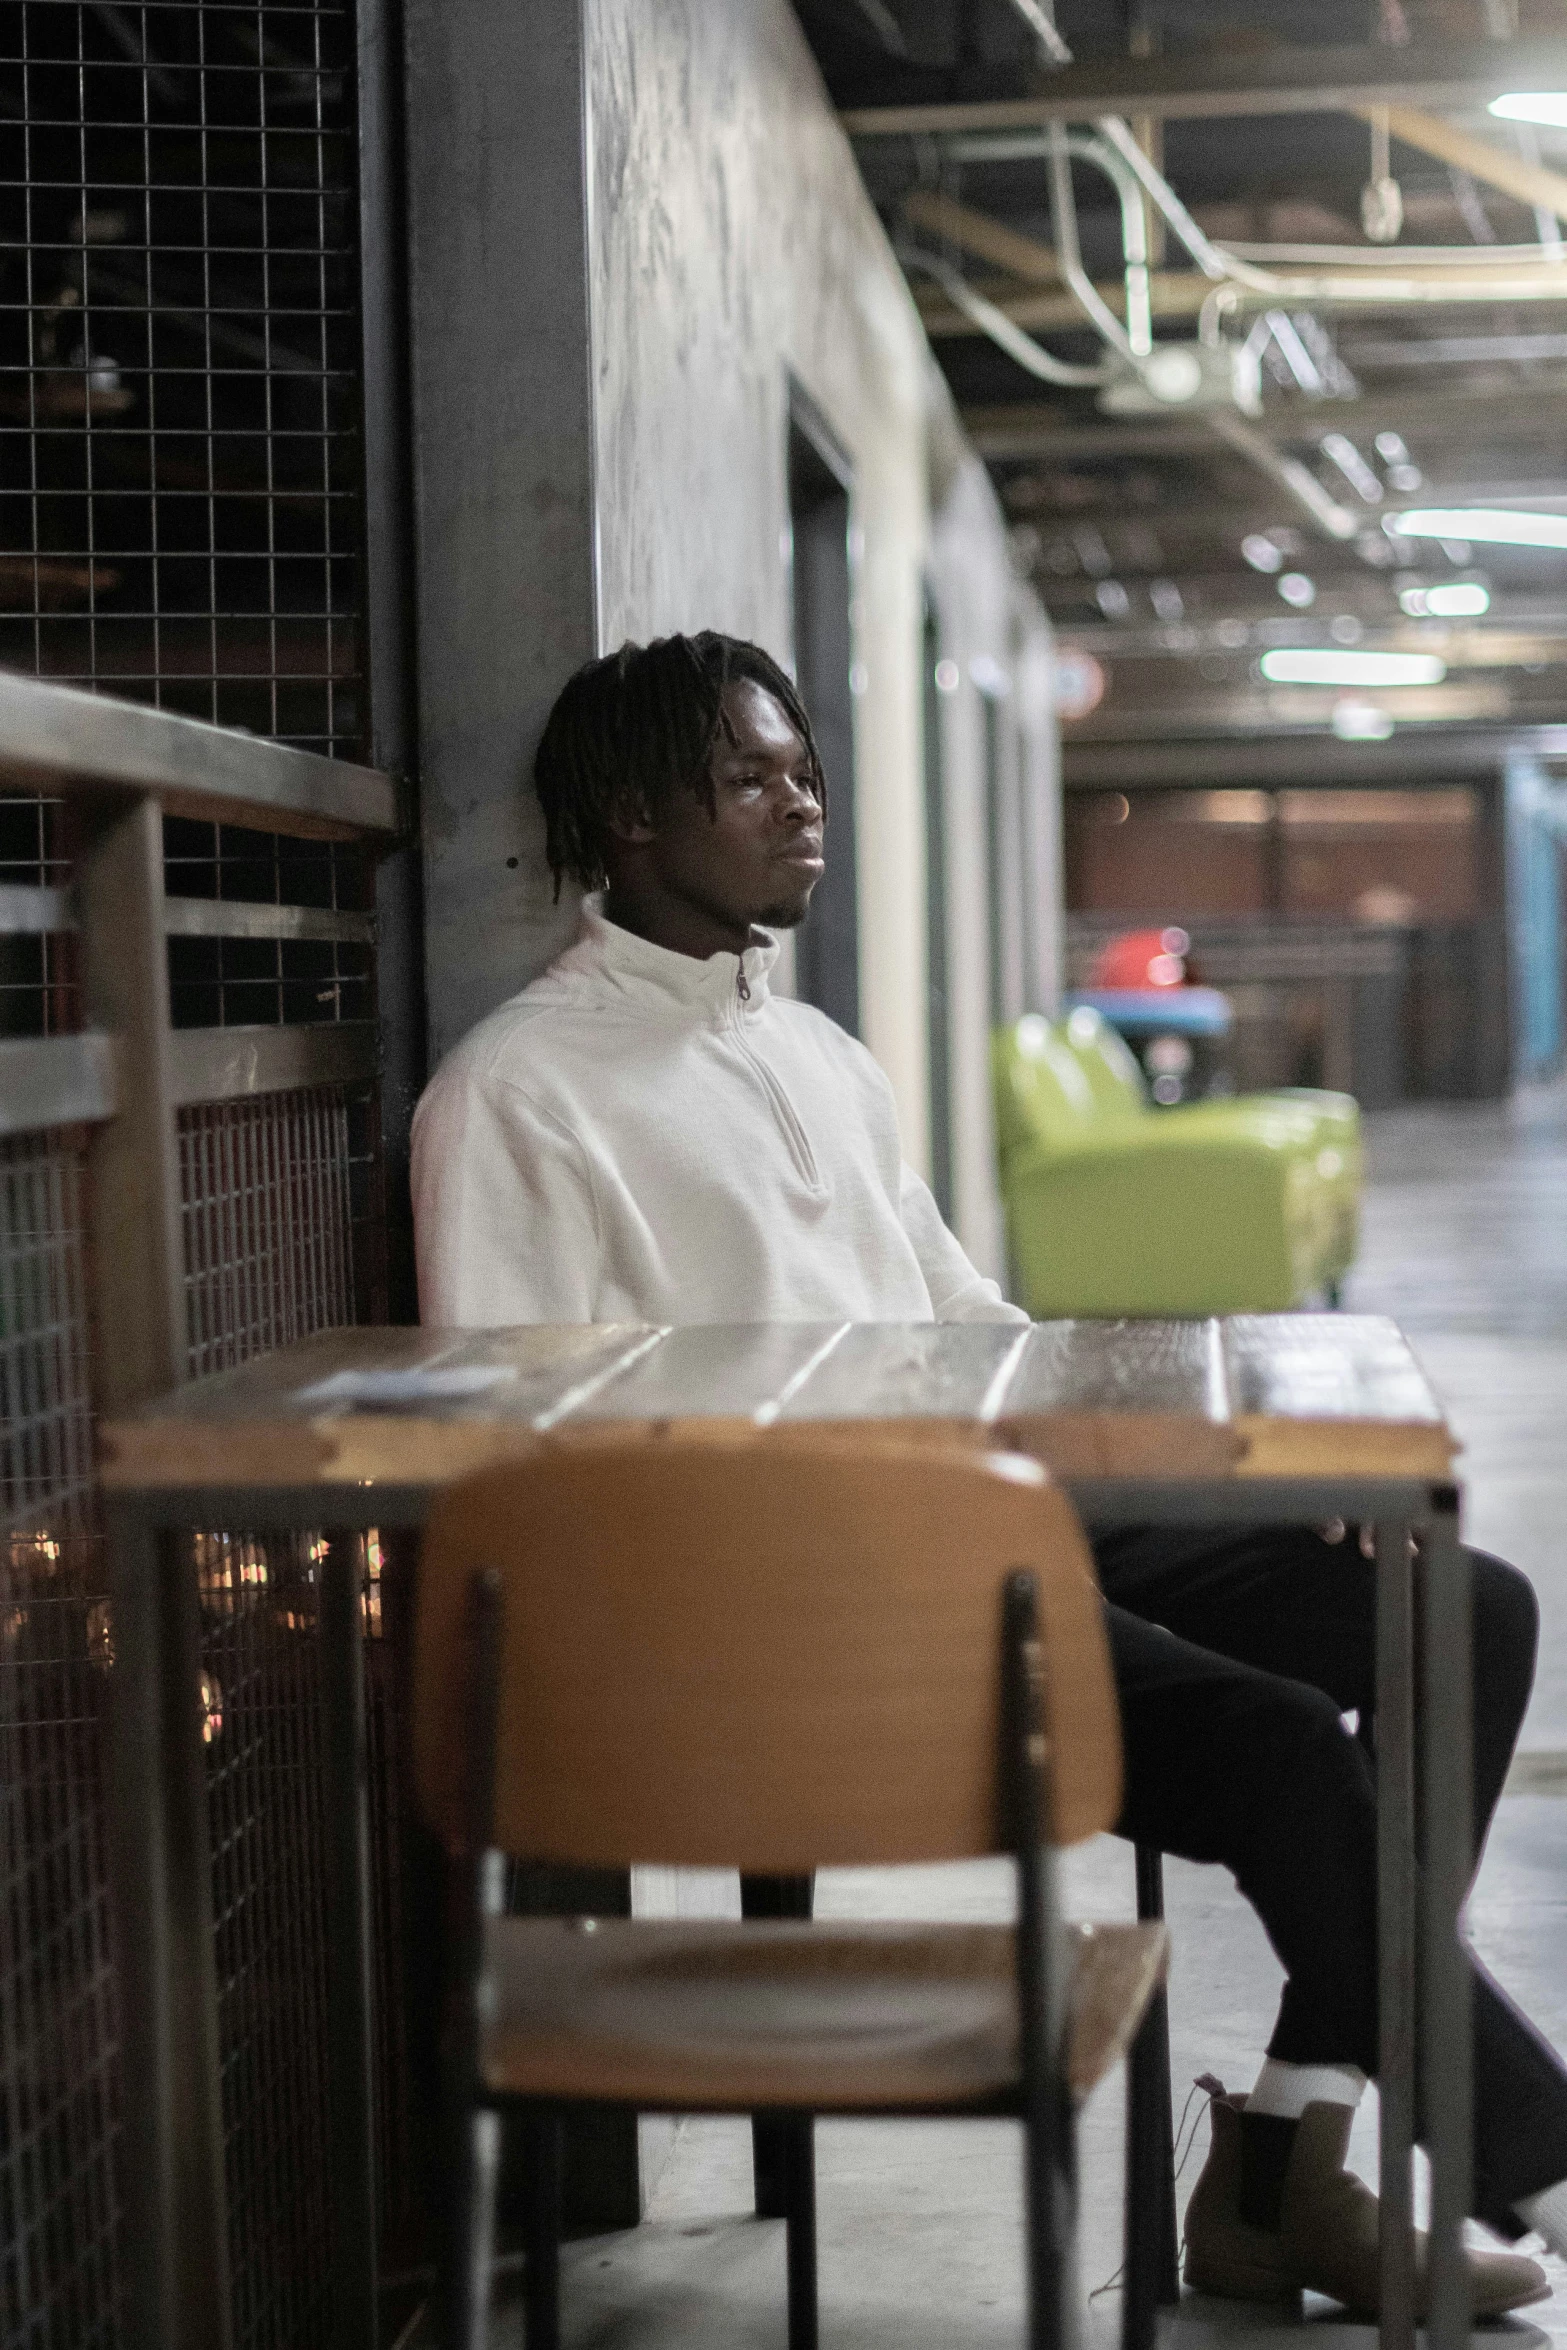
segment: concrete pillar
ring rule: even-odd
[[[431,1065],[477,1020],[533,977],[571,935],[576,903],[553,904],[530,772],[542,720],[566,676],[598,650],[583,7],[580,0],[406,0],[413,441],[418,587],[419,739]]]

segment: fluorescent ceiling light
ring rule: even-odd
[[[1442,618],[1476,617],[1485,613],[1490,607],[1491,598],[1488,589],[1477,582],[1451,582],[1437,584],[1427,588],[1411,588],[1400,592],[1399,601],[1405,614],[1413,618],[1435,617]]]
[[[1276,574],[1282,567],[1284,558],[1280,550],[1271,539],[1258,532],[1246,536],[1241,543],[1241,552],[1244,559],[1254,570],[1269,575]]]
[[[1480,508],[1412,509],[1386,517],[1385,526],[1398,535],[1411,538],[1431,538],[1482,544],[1567,548],[1567,515]]]
[[[1297,572],[1287,572],[1277,581],[1277,591],[1284,601],[1297,609],[1305,609],[1314,602],[1316,594],[1315,584],[1307,575]]]
[[[1423,686],[1439,684],[1446,675],[1446,662],[1433,654],[1380,652],[1328,647],[1272,649],[1262,656],[1261,669],[1264,678],[1276,683],[1362,687]]]
[[[1489,103],[1488,112],[1500,119],[1560,127],[1567,126],[1567,92],[1515,92],[1500,95]]]

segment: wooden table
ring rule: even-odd
[[[172,1534],[198,1526],[343,1530],[418,1524],[442,1482],[594,1423],[923,1425],[1033,1454],[1068,1486],[1086,1523],[1321,1524],[1336,1518],[1375,1527],[1378,1582],[1377,1733],[1385,2350],[1412,2350],[1410,2155],[1418,2003],[1433,2176],[1433,2350],[1468,2345],[1467,2285],[1458,2243],[1469,2191],[1471,2016],[1457,1918],[1470,1867],[1470,1599],[1458,1556],[1454,1440],[1400,1333],[1383,1318],[1304,1314],[1187,1322],[918,1325],[583,1326],[470,1333],[381,1329],[328,1333],[177,1393],[103,1429],[103,1479],[113,1555],[116,1719],[113,1795],[127,2016],[127,2123],[137,2304],[167,2350],[226,2350],[228,2294],[209,1870],[200,1734],[197,1593]],[[326,1542],[320,1614],[328,1716],[341,2340],[373,2345],[376,2317],[363,1660],[349,1544]],[[1415,1870],[1417,1743],[1426,1865]]]

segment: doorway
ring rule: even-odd
[[[830,791],[826,871],[814,894],[809,917],[795,938],[797,991],[856,1037],[860,1032],[859,944],[852,694],[851,582],[849,537],[852,470],[847,456],[810,398],[797,386],[791,388],[788,458],[788,484],[792,533],[792,592],[796,682],[809,712]]]

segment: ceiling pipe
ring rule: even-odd
[[[1103,339],[1134,365],[1147,358],[1153,349],[1151,300],[1145,214],[1135,179],[1100,141],[1070,136],[1057,124],[1050,131],[1050,168],[1053,240],[1062,277]],[[1092,164],[1111,180],[1121,207],[1126,316],[1124,325],[1107,305],[1083,267],[1070,167],[1073,155]]]
[[[956,308],[970,319],[975,327],[1036,379],[1062,387],[1087,388],[1103,385],[1110,372],[1108,365],[1080,366],[1061,361],[967,282],[958,270],[944,260],[917,247],[901,242],[895,249],[902,265],[936,279]]]
[[[1350,279],[1311,275],[1282,277],[1208,238],[1139,143],[1125,119],[1111,114],[1095,117],[1095,129],[1122,160],[1204,275],[1283,303],[1382,301],[1397,304],[1452,298],[1438,277],[1427,284],[1396,276],[1361,289]],[[1499,186],[1519,200],[1545,205],[1567,219],[1567,177],[1507,155],[1491,144],[1411,109],[1392,109],[1388,118],[1394,135]],[[1060,66],[1072,61],[1058,35],[1055,46],[1042,55],[1044,62]],[[1010,2],[1033,28],[1037,9],[1020,0]],[[1523,289],[1503,284],[1494,288],[1494,299],[1519,298]],[[1061,125],[1053,122],[1044,127],[1051,155]],[[1462,274],[1453,286],[1467,283]]]
[[[1213,243],[1202,231],[1121,116],[1097,115],[1096,129],[1186,248],[1200,271],[1214,282],[1217,301],[1224,287],[1238,287],[1282,303],[1328,299],[1333,279],[1282,278]],[[1056,120],[1048,125],[1054,235],[1064,279],[1110,346],[1134,361],[1148,353],[1132,346],[1133,250],[1123,196],[1123,239],[1126,256],[1128,327],[1115,318],[1082,267],[1065,126]],[[1337,543],[1356,538],[1361,519],[1340,505],[1304,464],[1283,454],[1236,413],[1210,410],[1206,421],[1216,436],[1279,484],[1318,528]],[[1567,180],[1498,154],[1485,143],[1435,124],[1439,139],[1433,143],[1426,131],[1431,119],[1403,109],[1387,117],[1394,133],[1452,161],[1455,141],[1470,151],[1463,160],[1473,170],[1477,148],[1484,163],[1501,162],[1512,191],[1553,209],[1566,219]],[[1040,0],[1012,0],[1013,6],[1035,33],[1043,62],[1057,67],[1072,63],[1071,53]],[[1148,301],[1146,222],[1141,204],[1135,205],[1143,303]],[[1218,327],[1217,309],[1208,320],[1210,332]],[[1107,169],[1102,150],[1091,158]],[[1436,297],[1422,287],[1415,299]]]
[[[1204,416],[1208,427],[1221,440],[1284,488],[1311,522],[1329,539],[1341,543],[1355,539],[1364,527],[1363,519],[1339,504],[1303,462],[1280,453],[1262,433],[1235,413],[1213,409]]]
[[[1368,245],[1322,245],[1236,241],[1224,250],[1233,257],[1276,268],[1291,267],[1332,271],[1342,267],[1387,269],[1390,257],[1386,248]],[[1539,244],[1475,246],[1422,246],[1400,243],[1395,254],[1398,262],[1409,269],[1473,269],[1483,271],[1517,267],[1538,268],[1542,257]]]

